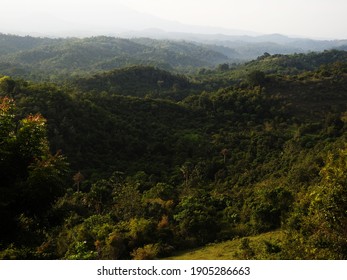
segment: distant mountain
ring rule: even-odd
[[[180,40],[169,39],[133,38],[129,39],[103,36],[84,38],[62,38],[58,39],[8,35],[0,34],[0,74],[27,78],[37,80],[47,79],[52,80],[70,79],[73,77],[137,65],[152,66],[167,70],[186,73],[191,72],[196,72],[198,68],[214,68],[221,64],[241,63],[255,59],[265,53],[274,54],[283,54],[304,53],[312,51],[320,52],[325,50],[334,49],[346,50],[347,40],[331,41],[317,41],[308,39],[292,38],[277,34],[252,37],[248,36],[239,36],[192,34],[191,38],[188,33],[172,33],[162,32],[162,37],[174,35],[183,36]],[[191,40],[182,40],[189,37]]]
[[[160,29],[147,29],[147,30],[123,33],[120,35],[127,38],[144,37],[142,36],[160,40],[184,40],[214,46],[227,48],[232,50],[232,54],[228,49],[221,52],[225,54],[230,58],[234,59],[236,58],[241,61],[254,59],[266,52],[273,54],[281,54],[304,53],[314,51],[320,52],[325,50],[336,49],[346,49],[347,44],[347,40],[316,40],[305,38],[290,37],[280,34],[275,34],[259,35],[255,34],[251,35],[244,33],[237,34],[219,33],[208,34],[203,32],[199,33],[179,32],[166,32]]]
[[[219,64],[232,62],[231,58],[225,54],[219,52],[210,46],[191,42],[145,39],[126,39],[110,37],[96,37],[80,39],[76,38],[64,39],[55,39],[24,37],[4,35],[0,35],[0,73],[13,76],[25,76],[29,78],[36,76],[46,76],[50,77],[63,75],[68,76],[72,74],[79,74],[109,70],[136,65],[147,65],[154,66],[169,70],[185,71],[199,67],[214,67]]]
[[[117,4],[117,6],[107,10],[102,7],[97,7],[92,10],[85,9],[73,10],[66,12],[62,15],[52,12],[41,13],[28,10],[23,13],[20,9],[15,15],[0,17],[0,32],[27,35],[55,37],[70,37],[109,36],[117,36],[128,37],[124,35],[134,32],[136,38],[140,32],[142,37],[147,35],[141,30],[151,30],[159,28],[165,32],[201,33],[210,34],[245,35],[256,35],[257,33],[249,31],[206,26],[200,26],[184,24],[176,21],[168,20],[148,14],[139,12],[123,5]],[[84,5],[88,6],[88,2]]]
[[[322,70],[321,68],[329,65],[333,65],[337,63],[347,63],[347,52],[338,50],[331,50],[329,51],[320,52],[318,53],[314,52],[306,54],[278,55],[264,55],[259,57],[255,60],[246,63],[238,68],[244,70],[248,69],[248,71],[262,71],[268,74],[272,73],[291,74],[297,74],[306,71],[317,71]]]
[[[0,56],[18,52],[21,51],[25,51],[44,46],[50,45],[59,42],[59,39],[55,40],[47,38],[43,38],[27,36],[23,37],[22,36],[10,35],[0,34]]]

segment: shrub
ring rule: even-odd
[[[159,249],[159,245],[157,244],[148,244],[143,247],[135,249],[131,254],[134,260],[150,260],[155,259],[158,255],[160,250]]]

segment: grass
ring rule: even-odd
[[[249,259],[280,259],[281,246],[281,242],[284,236],[284,232],[280,231],[275,231],[245,238],[240,238],[219,243],[209,244],[203,247],[187,251],[178,252],[173,256],[166,259],[170,260],[226,260]]]

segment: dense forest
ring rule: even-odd
[[[206,46],[183,42],[136,39],[131,40],[103,37],[80,39],[43,39],[2,35],[0,47],[0,259],[154,259],[170,257],[180,251],[229,240],[240,240],[240,245],[233,253],[235,258],[248,259],[347,259],[347,52],[340,50],[285,55],[265,53],[252,61],[236,64],[226,56]],[[258,236],[281,236],[261,239],[262,249],[255,249],[249,239]]]

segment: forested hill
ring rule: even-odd
[[[150,259],[168,256],[177,251],[210,243],[279,230],[282,239],[262,240],[264,249],[255,251],[247,237],[240,244],[241,256],[248,258],[317,259],[347,259],[346,214],[347,188],[346,184],[347,100],[347,62],[344,52],[331,51],[323,53],[281,56],[267,54],[248,64],[237,66],[223,65],[214,70],[205,70],[189,77],[178,75],[153,67],[135,66],[77,78],[71,83],[41,83],[0,75],[0,192],[0,258],[29,259]],[[36,68],[34,59],[28,67]],[[274,67],[278,61],[282,67]]]
[[[69,80],[73,77],[77,77],[99,72],[138,65],[157,67],[161,69],[182,73],[196,73],[199,68],[213,69],[222,64],[229,64],[242,63],[256,58],[264,53],[277,54],[291,54],[300,52],[300,48],[288,48],[266,41],[256,44],[249,42],[235,42],[211,41],[206,43],[174,40],[157,40],[146,38],[137,38],[127,39],[101,36],[88,38],[64,38],[56,39],[46,38],[24,37],[0,34],[0,72],[5,75],[39,81],[49,81],[60,82]],[[312,58],[298,55],[296,61],[290,59],[298,67],[308,65],[312,62],[316,65]],[[268,61],[269,67],[283,60],[283,58],[272,57],[272,62]],[[293,65],[282,64],[277,66],[290,71]],[[328,49],[334,46],[334,41],[327,45]],[[335,45],[343,49],[342,42]],[[247,65],[248,69],[251,69],[251,65]]]
[[[212,50],[205,46],[186,42],[162,41],[139,39],[126,39],[107,37],[97,37],[81,39],[37,39],[29,37],[24,38],[5,35],[0,35],[0,69],[2,73],[10,75],[23,76],[33,79],[50,79],[67,78],[72,75],[76,75],[103,70],[109,70],[134,65],[151,65],[166,69],[188,70],[194,67],[213,67],[220,63],[227,62],[231,59],[225,55]],[[17,46],[12,48],[13,44]]]
[[[130,96],[160,98],[172,99],[177,101],[202,90],[206,90],[217,89],[223,87],[228,87],[243,81],[263,85],[266,81],[265,75],[271,75],[282,74],[291,75],[304,73],[308,71],[316,71],[316,75],[331,77],[336,68],[342,70],[346,67],[341,63],[347,60],[347,51],[330,50],[319,53],[285,55],[271,55],[266,53],[256,59],[246,63],[238,65],[219,64],[217,68],[213,70],[208,70],[205,68],[200,68],[198,75],[193,75],[187,76],[176,74],[150,66],[135,66],[117,69],[83,77],[75,78],[71,83],[82,91],[89,91],[100,92],[105,91]],[[266,87],[273,86],[272,82],[268,82]]]
[[[124,95],[142,97],[151,97],[173,99],[181,100],[185,97],[192,93],[192,90],[197,89],[197,85],[195,85],[184,76],[180,75],[175,75],[167,71],[148,66],[135,66],[127,68],[118,69],[100,74],[96,74],[90,77],[77,79],[72,83],[82,91],[89,91],[100,92],[105,91],[111,93],[116,93],[120,95]]]
[[[306,54],[278,55],[270,55],[268,52],[259,57],[255,60],[245,63],[244,67],[250,70],[255,69],[263,71],[267,73],[279,73],[296,74],[305,71],[310,71],[319,69],[321,67],[323,68],[328,65],[336,63],[344,63],[347,59],[347,52],[340,50],[327,50],[323,52],[313,52]]]
[[[46,46],[54,44],[56,44],[61,40],[57,40],[46,38],[39,38],[27,36],[23,37],[22,36],[10,35],[0,34],[0,56],[6,55],[22,51],[26,51],[34,49],[39,47]]]
[[[329,50],[331,51],[317,52],[312,52],[305,54],[300,53],[298,54],[283,55],[279,54],[271,55],[269,53],[265,53],[257,58],[246,63],[237,65],[233,64],[221,64],[214,70],[203,68],[199,69],[199,75],[195,76],[195,81],[210,81],[209,85],[216,89],[222,86],[227,87],[236,84],[241,81],[248,81],[253,80],[253,83],[260,84],[265,81],[265,75],[278,75],[276,74],[292,76],[299,75],[308,71],[315,71],[323,75],[331,76],[333,67],[344,69],[347,56],[347,52],[339,50]]]

